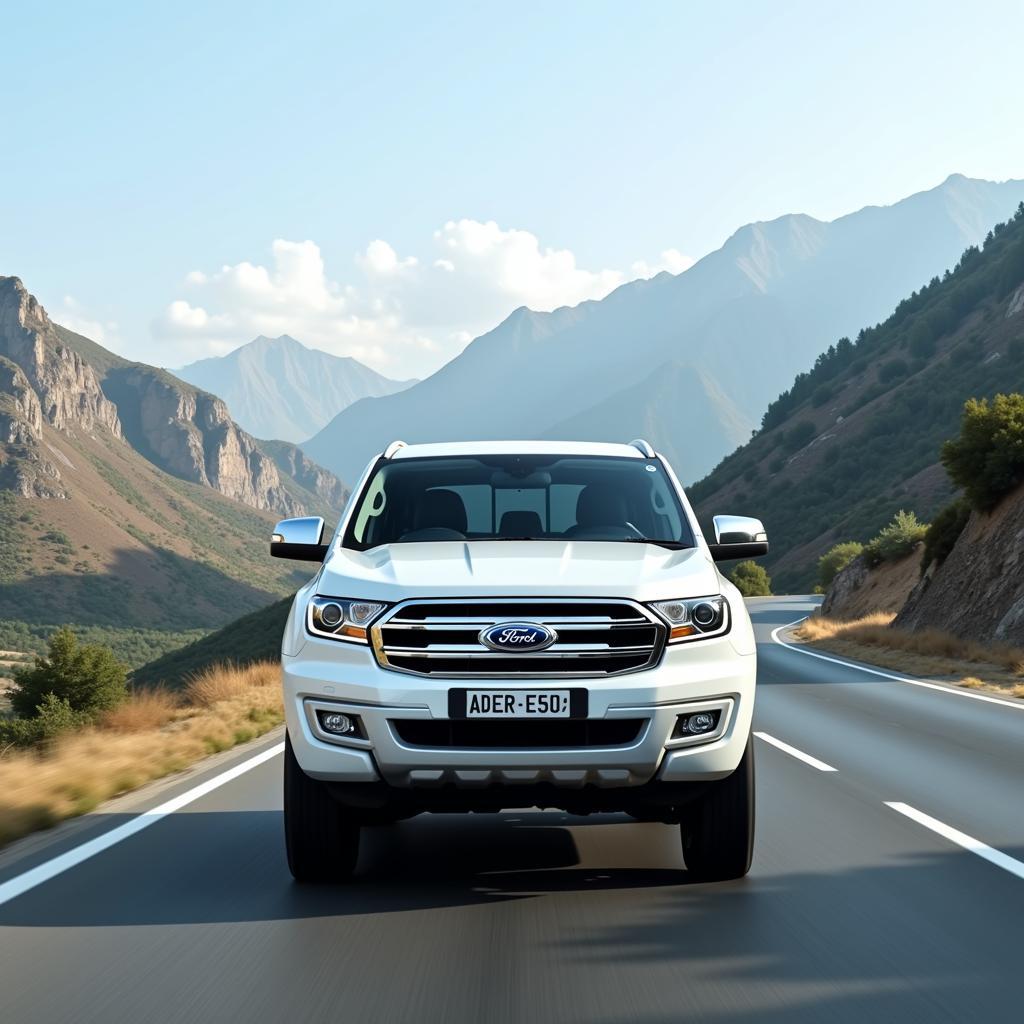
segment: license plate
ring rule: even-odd
[[[490,689],[482,690],[451,690],[449,696],[450,718],[487,719],[523,718],[528,719],[553,718],[567,718],[585,716],[586,691],[563,689],[522,689],[506,690]]]

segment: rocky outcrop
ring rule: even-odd
[[[131,364],[108,371],[106,386],[117,402],[128,437],[133,446],[165,470],[184,479],[208,486],[231,498],[260,509],[272,510],[286,516],[303,514],[304,508],[286,492],[274,461],[259,448],[258,442],[234,423],[225,404],[216,397],[197,390],[162,371],[140,364]]]
[[[856,557],[836,575],[826,594],[821,607],[821,614],[840,619],[855,619],[878,612],[898,613],[919,581],[922,545],[918,544],[906,557],[869,567],[864,555]]]
[[[279,470],[292,479],[301,487],[315,496],[332,508],[340,510],[348,499],[349,490],[336,476],[307,457],[299,447],[288,442],[278,441],[259,441],[261,448],[272,457]]]
[[[7,358],[0,357],[0,444],[27,444],[41,436],[42,428],[42,414],[39,399],[21,368]]]
[[[1004,641],[1024,645],[1024,489],[1024,485],[1007,495],[990,514],[973,512],[950,553],[939,567],[929,572],[911,595],[894,624],[907,629],[935,628],[980,641]]]
[[[45,310],[16,277],[0,277],[0,354],[18,366],[36,394],[43,419],[58,429],[72,431],[76,428],[89,432],[101,427],[121,438],[121,428],[116,407],[105,395],[96,372],[78,353],[61,343]]]
[[[151,462],[172,475],[209,487],[248,506],[288,516],[304,514],[306,493],[338,508],[347,496],[342,483],[291,446],[293,454],[279,462],[232,420],[225,402],[155,367],[130,362],[51,322],[46,312],[16,277],[0,278],[0,487],[29,496],[64,496],[58,468],[47,458],[42,436],[44,425],[68,432],[104,430],[125,441]],[[295,478],[302,495],[282,480],[282,473]]]

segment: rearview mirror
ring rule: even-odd
[[[708,545],[715,562],[758,557],[768,554],[769,548],[766,532],[760,520],[748,517],[725,515],[713,516],[716,543]]]
[[[330,545],[322,543],[325,523],[322,517],[302,517],[282,520],[275,526],[271,539],[270,554],[274,557],[298,560],[322,562]]]

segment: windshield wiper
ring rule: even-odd
[[[685,541],[639,537],[640,538],[624,538],[623,542],[628,543],[641,544],[639,543],[656,545],[671,550],[681,550],[691,548],[695,546]]]

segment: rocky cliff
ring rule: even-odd
[[[204,485],[254,508],[286,515],[300,515],[316,507],[340,505],[346,490],[339,480],[300,454],[282,462],[261,448],[261,443],[236,425],[223,401],[157,368],[124,360],[83,337],[52,323],[45,310],[16,277],[0,278],[0,470],[0,486],[28,497],[64,497],[60,466],[50,458],[52,447],[42,437],[43,423],[68,435],[102,433],[129,445],[161,469],[185,480]]]
[[[909,629],[935,628],[980,641],[996,640],[1024,644],[1024,488],[1023,484],[1003,499],[990,514],[973,512],[950,553],[938,569],[931,567],[912,593],[894,623],[897,627]]]
[[[821,608],[821,614],[839,619],[850,620],[880,612],[897,614],[919,580],[922,545],[918,544],[911,553],[900,559],[886,562],[871,568],[863,555],[854,559],[835,576],[825,595]]]
[[[316,495],[325,503],[332,508],[340,510],[348,500],[349,490],[338,478],[305,455],[301,448],[289,442],[273,440],[275,441],[260,441],[261,449],[273,458],[280,471],[306,490]]]
[[[19,367],[37,396],[43,417],[53,426],[62,430],[82,429],[89,432],[102,427],[120,438],[121,430],[116,407],[105,395],[96,372],[79,354],[61,343],[46,312],[17,277],[0,278],[0,354]]]
[[[209,486],[223,494],[255,508],[270,510],[286,515],[302,515],[306,508],[286,490],[275,462],[262,451],[255,439],[235,425],[223,400],[181,382],[166,372],[139,363],[110,368],[103,383],[115,400],[123,418],[125,434],[134,447],[161,468],[184,479]]]

